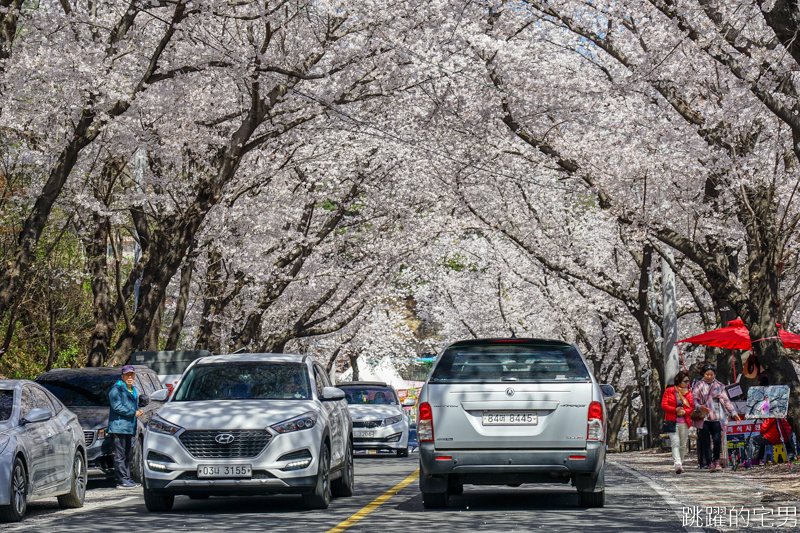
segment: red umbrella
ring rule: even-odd
[[[741,319],[738,319],[728,322],[728,327],[717,329],[689,338],[677,341],[679,344],[684,342],[731,349],[749,350],[751,347],[751,341],[748,330]],[[777,324],[779,328],[779,335],[782,342],[787,349],[800,349],[800,336],[789,332],[783,329],[780,324]]]

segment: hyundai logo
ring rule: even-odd
[[[515,392],[513,388],[509,387],[510,388],[507,388],[505,392],[506,392],[507,396],[511,397],[512,396],[516,393]]]
[[[214,440],[218,443],[221,444],[228,444],[232,443],[235,439],[234,435],[227,433],[223,433],[217,435]]]

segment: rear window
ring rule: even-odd
[[[388,388],[374,387],[365,387],[361,388],[351,387],[342,387],[345,394],[345,398],[348,404],[367,405],[396,405],[399,403],[393,390]]]
[[[4,421],[9,420],[12,414],[13,408],[13,390],[0,390],[0,421]]]
[[[105,375],[84,375],[65,376],[61,378],[53,378],[37,379],[37,383],[49,391],[67,407],[75,406],[82,407],[96,406],[109,407],[109,391],[114,384],[120,381],[120,376],[115,374]]]
[[[430,382],[465,382],[510,381],[530,382],[535,381],[588,381],[591,377],[578,352],[574,347],[562,344],[520,344],[498,343],[449,347],[444,353],[431,375]]]
[[[301,363],[267,362],[244,362],[238,363],[227,362],[197,365],[191,368],[179,385],[174,395],[174,401],[230,400],[253,399],[292,399],[305,400],[311,398],[311,389],[306,365]]]

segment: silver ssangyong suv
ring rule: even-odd
[[[195,360],[183,374],[170,399],[148,425],[143,445],[144,479],[143,488],[146,507],[151,511],[169,511],[177,494],[197,499],[215,495],[243,495],[281,493],[300,493],[307,508],[327,509],[331,496],[352,496],[354,485],[352,423],[342,391],[331,386],[325,370],[309,356],[274,354],[243,354],[205,357]],[[165,389],[152,395],[162,394],[167,399]]]
[[[481,339],[454,343],[445,349],[437,359],[420,394],[417,428],[421,467],[420,484],[425,508],[439,508],[447,506],[450,495],[462,494],[464,484],[517,486],[523,483],[571,483],[577,488],[581,507],[600,507],[604,505],[604,478],[606,413],[603,394],[576,346],[559,341],[526,339]]]
[[[408,443],[409,429],[408,418],[396,392],[394,388],[382,382],[343,382],[336,385],[344,391],[354,427],[354,449],[359,450],[386,450],[396,452],[398,457],[408,457]]]

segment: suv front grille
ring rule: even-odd
[[[182,444],[193,457],[200,458],[252,458],[258,456],[271,441],[272,435],[264,430],[186,430],[179,437]],[[225,434],[232,435],[234,440],[227,444],[220,443],[215,440],[216,436]]]
[[[87,446],[87,447],[92,445],[94,441],[95,435],[95,431],[90,431],[84,430],[85,445]]]
[[[379,427],[383,424],[383,420],[358,421],[353,421],[353,428],[374,428]]]

